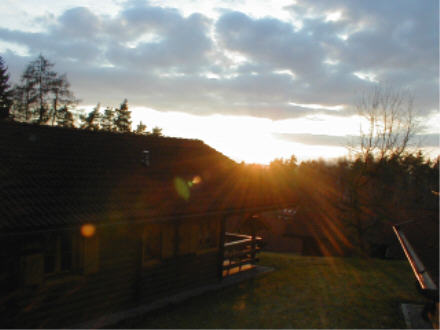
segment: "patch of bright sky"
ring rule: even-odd
[[[301,23],[296,20],[293,20],[291,14],[283,8],[292,4],[296,1],[288,0],[273,0],[269,1],[253,0],[213,0],[209,1],[193,0],[150,0],[150,4],[158,6],[179,8],[183,15],[188,16],[194,13],[201,13],[209,17],[216,19],[226,10],[239,11],[255,18],[260,18],[268,16],[276,17],[281,20],[290,22],[296,26]]]
[[[359,72],[354,72],[353,74],[360,79],[365,80],[370,82],[374,82],[376,83],[378,82],[376,74],[371,72],[365,72],[357,71]]]
[[[94,13],[112,16],[116,15],[120,8],[118,0],[96,0],[92,1],[88,0],[64,0],[60,1],[56,0],[0,0],[0,7],[1,18],[0,27],[6,27],[10,29],[18,29],[24,31],[35,32],[39,32],[45,29],[45,27],[38,24],[34,19],[38,17],[46,17],[50,15],[60,16],[67,9],[75,7],[87,7]]]
[[[134,40],[125,43],[125,45],[129,48],[137,48],[140,44],[145,43],[157,43],[161,41],[161,37],[159,35],[152,33],[147,33],[143,35]]]
[[[339,21],[342,17],[342,12],[340,11],[335,11],[327,13],[326,12],[326,16],[325,20],[326,22],[330,21],[331,22],[335,22]]]
[[[0,40],[0,53],[5,53],[9,50],[13,51],[15,53],[20,56],[29,56],[30,54],[28,48],[22,45],[11,42],[4,41]]]
[[[321,109],[335,111],[343,110],[346,107],[343,105],[330,106],[318,104],[302,104],[291,102],[289,102],[289,105],[296,106],[304,108],[313,109]]]
[[[246,57],[238,52],[228,51],[230,50],[224,49],[222,51],[225,56],[232,62],[232,67],[235,68],[245,63],[250,62]]]
[[[290,70],[286,69],[284,70],[279,70],[273,71],[273,73],[278,74],[284,75],[288,75],[293,79],[295,78],[295,74]]]
[[[338,36],[337,34],[338,38],[340,38],[342,40],[346,41],[349,37],[349,35],[347,34],[339,34]]]
[[[314,145],[307,145],[277,138],[273,133],[307,133],[324,134],[340,136],[353,135],[359,132],[352,130],[354,120],[346,117],[335,117],[318,115],[300,118],[274,121],[266,118],[260,118],[245,116],[237,116],[216,114],[208,116],[201,116],[179,112],[162,112],[150,108],[138,107],[132,107],[132,116],[134,128],[140,120],[147,125],[148,132],[155,126],[163,127],[163,133],[168,136],[199,139],[238,162],[257,163],[267,164],[275,158],[288,158],[294,153],[298,159],[303,160],[314,158],[333,158],[345,155],[347,151],[344,147]]]
[[[440,134],[440,113],[438,109],[434,111],[427,117],[426,117],[419,119],[422,123],[422,127],[423,133],[428,134]]]
[[[339,63],[339,61],[334,59],[328,58],[322,63],[333,66],[336,65],[340,64]]]
[[[295,118],[276,121],[273,124],[273,131],[278,133],[305,134],[314,134],[336,136],[353,136],[359,134],[359,126],[362,119],[358,115],[347,117],[337,116],[333,116],[322,114],[313,114],[315,115],[310,115],[299,118]]]

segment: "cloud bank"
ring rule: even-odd
[[[144,1],[127,1],[120,4],[112,15],[94,10],[87,6],[66,8],[60,12],[52,13],[49,5],[45,14],[32,18],[41,27],[39,31],[16,28],[0,23],[0,52],[9,66],[13,79],[17,81],[26,64],[40,52],[56,64],[56,71],[67,73],[76,95],[86,104],[118,104],[126,97],[132,105],[146,106],[163,111],[179,111],[204,115],[216,113],[262,117],[273,119],[293,118],[319,113],[337,116],[349,115],[357,94],[379,82],[399,88],[409,88],[416,97],[416,106],[424,116],[438,108],[438,1],[351,1],[345,0],[323,1],[300,1],[283,8],[285,17],[257,16],[229,9],[233,6],[230,1],[219,2],[218,16],[195,10],[184,15],[178,7],[163,7]]]

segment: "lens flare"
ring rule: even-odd
[[[95,234],[96,230],[96,227],[94,225],[90,224],[85,224],[81,226],[81,232],[82,236],[87,238],[91,237]]]
[[[192,184],[196,185],[201,183],[202,181],[201,177],[199,176],[195,176],[192,180]]]
[[[174,180],[174,186],[177,193],[180,197],[186,201],[188,201],[190,197],[190,188],[188,184],[181,178],[180,177],[176,177]]]

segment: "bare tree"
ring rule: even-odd
[[[414,103],[414,99],[411,93],[406,90],[399,90],[384,86],[376,86],[361,96],[358,100],[356,107],[357,112],[363,121],[360,125],[360,136],[358,145],[351,145],[350,149],[355,152],[355,155],[366,161],[371,157],[382,159],[393,157],[400,157],[408,148],[418,128],[415,116]]]
[[[402,158],[407,152],[418,129],[414,107],[414,99],[410,91],[395,89],[387,86],[379,85],[364,93],[358,98],[356,106],[357,114],[361,117],[360,136],[348,148],[356,157],[350,167],[350,171],[345,183],[345,197],[340,206],[342,212],[341,216],[346,223],[347,228],[351,228],[354,232],[361,252],[366,254],[368,250],[368,237],[372,231],[381,226],[384,221],[388,217],[381,212],[391,195],[391,191],[385,189],[384,182],[379,177],[381,167],[391,168],[394,162]]]

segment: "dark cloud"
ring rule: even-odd
[[[117,104],[126,96],[132,105],[142,105],[164,110],[176,110],[202,114],[216,113],[243,114],[278,119],[302,116],[313,113],[324,113],[342,116],[349,114],[358,92],[367,89],[376,83],[356,77],[355,72],[373,73],[377,79],[397,88],[402,87],[412,90],[417,104],[424,114],[438,108],[438,3],[434,1],[415,2],[410,0],[394,1],[304,1],[286,8],[294,17],[303,21],[300,29],[287,22],[274,18],[254,18],[239,12],[223,10],[216,21],[201,14],[183,15],[178,9],[153,6],[143,1],[129,1],[121,4],[121,10],[114,16],[99,15],[84,7],[70,8],[57,17],[49,14],[37,19],[40,26],[47,26],[43,32],[34,33],[9,29],[0,25],[0,40],[24,46],[32,56],[20,56],[12,51],[2,53],[16,81],[27,63],[40,52],[56,63],[56,71],[66,72],[78,97],[85,103]],[[288,102],[320,104],[331,106],[343,104],[348,107],[343,111],[330,111],[292,106]],[[343,14],[339,21],[326,21],[326,15],[337,10]],[[247,60],[239,63],[230,57],[231,53],[240,55]],[[344,41],[342,35],[348,35]]]

